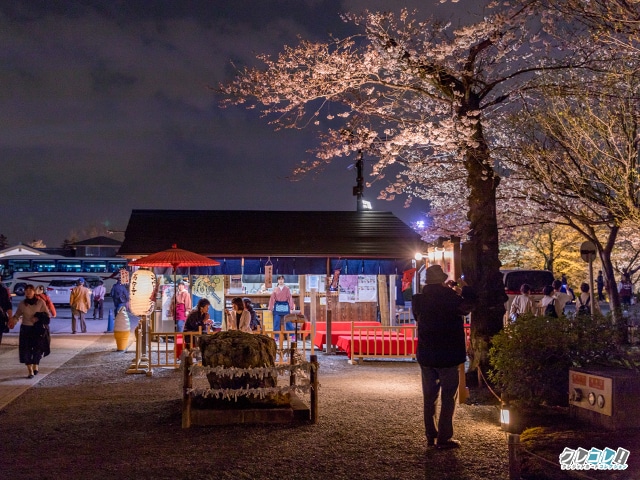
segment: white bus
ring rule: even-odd
[[[24,295],[24,287],[28,284],[41,285],[46,289],[50,281],[56,279],[76,279],[80,277],[85,278],[88,287],[93,288],[99,279],[103,281],[108,295],[121,269],[127,267],[127,260],[119,257],[67,257],[56,255],[19,255],[0,258],[0,274],[2,283],[13,293],[17,295]]]

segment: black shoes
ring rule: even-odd
[[[33,373],[34,376],[38,374],[39,371],[38,370],[34,370]]]
[[[450,439],[445,441],[437,443],[436,448],[442,450],[454,449],[462,447],[459,441],[452,439]]]

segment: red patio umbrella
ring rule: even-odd
[[[173,244],[172,248],[155,253],[130,262],[129,265],[144,267],[172,267],[174,271],[180,267],[215,266],[221,265],[218,261],[202,255],[186,250],[177,248],[177,244]]]
[[[174,282],[174,296],[176,289],[176,269],[180,267],[219,266],[220,262],[205,256],[186,250],[177,248],[177,244],[173,244],[172,248],[155,253],[130,262],[129,265],[141,267],[172,267]],[[174,319],[176,314],[175,310],[176,306],[174,301]]]

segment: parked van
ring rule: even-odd
[[[502,270],[505,289],[508,299],[505,305],[506,312],[505,321],[508,316],[511,304],[516,295],[520,295],[520,288],[522,284],[526,283],[531,286],[530,296],[536,308],[543,296],[543,291],[544,287],[553,283],[554,279],[552,272],[545,270]]]

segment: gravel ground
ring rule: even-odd
[[[152,377],[124,374],[133,358],[131,354],[114,352],[112,336],[105,336],[0,411],[0,477],[8,479],[210,479],[431,479],[482,480],[507,478],[507,442],[497,423],[497,409],[489,405],[460,405],[456,412],[454,427],[462,449],[443,451],[426,448],[423,430],[419,366],[410,362],[368,362],[355,366],[349,365],[344,357],[320,356],[319,424],[299,426],[249,425],[181,428],[180,371],[157,369]]]

